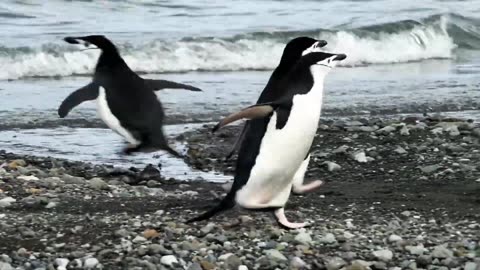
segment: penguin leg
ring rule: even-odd
[[[284,208],[283,207],[274,211],[274,214],[276,219],[280,226],[286,229],[295,229],[302,228],[309,225],[307,222],[303,222],[299,223],[291,222],[287,219],[284,212]]]
[[[299,186],[294,186],[292,191],[293,191],[294,194],[298,195],[310,192],[316,189],[322,185],[323,185],[323,181],[319,180],[315,180],[307,184]]]
[[[166,144],[162,146],[156,146],[147,144],[142,142],[141,144],[134,146],[136,145],[128,145],[125,149],[124,147],[123,153],[129,155],[135,152],[140,152],[149,153],[154,152],[159,150],[163,150],[176,157],[181,158],[182,156],[176,151]]]
[[[148,152],[152,152],[160,150],[163,150],[167,152],[173,156],[178,158],[182,158],[182,155],[181,155],[175,150],[170,147],[161,127],[160,129],[156,130],[153,134],[146,136],[146,140],[144,140],[144,144],[142,152],[143,151]]]
[[[319,180],[316,180],[311,182],[307,184],[303,184],[304,180],[304,177],[309,163],[311,155],[309,153],[298,169],[293,178],[293,185],[292,192],[297,195],[298,195],[313,191],[323,184],[323,181]]]
[[[192,91],[202,91],[202,90],[196,87],[190,85],[178,83],[170,81],[165,80],[145,79],[144,80],[144,81],[148,87],[154,91],[155,91],[163,89],[184,89]]]

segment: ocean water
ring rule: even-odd
[[[87,0],[79,1],[53,0],[45,1],[23,0],[5,0],[0,3],[0,128],[0,148],[20,152],[35,152],[35,147],[44,146],[38,154],[68,157],[75,153],[86,160],[112,164],[125,163],[115,156],[117,144],[121,141],[114,132],[97,130],[104,127],[97,119],[93,102],[87,102],[78,107],[65,119],[59,119],[56,110],[61,101],[72,91],[89,82],[99,51],[83,51],[62,41],[62,37],[92,34],[104,34],[116,43],[127,63],[144,77],[161,78],[192,84],[205,90],[201,93],[175,90],[162,91],[157,94],[166,108],[173,131],[175,126],[216,120],[223,115],[248,105],[255,101],[277,63],[286,41],[297,36],[310,36],[328,41],[327,51],[347,54],[347,59],[327,77],[324,110],[325,117],[407,113],[438,112],[458,114],[478,119],[480,104],[480,0],[456,1],[436,0],[414,1],[389,1],[373,0],[329,1],[277,0],[219,1]],[[104,151],[89,154],[89,147],[82,148],[83,143],[95,140],[99,135],[110,139],[98,144],[104,147]],[[82,120],[85,125],[71,131],[68,126],[75,120]],[[175,176],[175,170],[169,170],[169,174]],[[65,132],[71,132],[73,136],[65,136]]]

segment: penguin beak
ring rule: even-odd
[[[326,46],[328,44],[327,41],[323,40],[318,40],[317,43],[317,47],[321,47],[319,48]]]
[[[64,41],[71,44],[81,44],[79,40],[80,39],[82,38],[74,37],[66,37],[65,36]]]
[[[95,46],[90,48],[91,44],[92,46],[93,44],[87,41],[82,37],[66,37],[65,36],[64,41],[71,44],[80,45],[82,45],[86,47],[87,48],[80,50],[82,51],[94,49],[99,49],[99,48]]]
[[[341,61],[347,58],[348,57],[344,54],[337,54],[333,60],[334,61]]]

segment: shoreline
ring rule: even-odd
[[[476,122],[435,116],[380,119],[376,117],[361,117],[339,120],[322,120],[312,150],[312,158],[305,180],[320,179],[326,183],[312,194],[290,197],[285,214],[293,221],[308,220],[312,225],[304,230],[287,231],[278,228],[271,215],[235,209],[221,214],[206,222],[185,226],[184,220],[213,206],[225,194],[224,185],[200,181],[175,181],[164,179],[156,167],[121,169],[44,157],[31,157],[0,152],[0,255],[0,264],[29,269],[55,267],[67,261],[69,269],[99,268],[101,264],[104,269],[237,269],[241,264],[253,269],[390,269],[394,267],[436,269],[480,266],[480,163],[480,128]],[[223,156],[230,148],[240,126],[226,127],[213,136],[210,132],[211,125],[182,135],[188,147],[186,162],[195,168],[204,171],[216,170],[230,176],[233,171],[233,161],[223,162]],[[368,162],[363,162],[362,151]]]

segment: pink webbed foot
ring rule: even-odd
[[[293,193],[296,194],[302,194],[306,193],[311,192],[316,189],[322,185],[323,185],[323,181],[319,180],[316,180],[304,185],[294,186],[293,187]]]
[[[302,228],[309,225],[307,222],[297,223],[290,222],[286,217],[284,212],[284,208],[280,208],[276,210],[275,211],[274,213],[278,223],[284,228],[287,229],[297,229]]]

